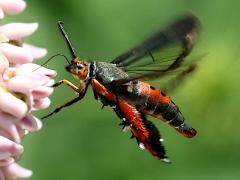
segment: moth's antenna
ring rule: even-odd
[[[71,55],[73,59],[77,58],[77,57],[75,53],[75,51],[71,43],[65,30],[64,29],[63,24],[65,24],[61,21],[58,21],[58,25],[59,29],[61,32],[67,44],[68,48],[70,51]]]
[[[61,56],[65,58],[65,59],[68,63],[69,65],[70,63],[70,62],[65,55],[61,54],[56,54],[52,56],[48,59],[42,64],[37,68],[31,72],[33,72],[36,71],[42,67],[43,67],[48,63],[54,58],[58,56]]]

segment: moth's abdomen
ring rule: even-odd
[[[135,106],[136,105],[140,111],[144,112],[144,113],[160,119],[162,120],[173,127],[179,132],[185,136],[189,138],[194,137],[197,133],[195,129],[191,127],[191,126],[185,119],[179,109],[177,105],[172,101],[170,97],[163,93],[160,89],[152,87],[147,83],[143,83],[145,82],[138,81],[137,87],[133,93],[141,100],[137,100],[137,97]],[[141,101],[141,104],[137,103]]]

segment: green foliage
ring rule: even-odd
[[[238,179],[240,175],[239,167],[240,157],[238,153],[240,146],[238,137],[240,124],[237,104],[240,100],[239,89],[239,72],[240,68],[239,57],[240,37],[239,11],[240,1],[221,1],[164,0],[150,0],[146,1],[128,0],[115,1],[111,0],[68,0],[52,1],[28,1],[28,7],[25,13],[17,18],[26,22],[37,21],[41,24],[37,34],[27,41],[46,47],[49,49],[48,57],[58,53],[69,55],[64,42],[56,26],[57,20],[62,20],[78,54],[82,58],[89,58],[98,60],[109,61],[120,53],[131,47],[142,40],[160,27],[162,27],[175,18],[187,12],[191,12],[199,17],[202,23],[201,35],[198,43],[195,47],[192,57],[202,54],[208,53],[199,64],[199,71],[184,84],[178,91],[171,95],[187,119],[199,131],[194,139],[187,139],[177,133],[173,129],[156,119],[151,119],[159,128],[165,140],[164,145],[173,164],[167,165],[150,156],[148,152],[139,150],[135,141],[129,139],[130,133],[123,134],[118,125],[119,121],[115,114],[109,109],[100,110],[101,104],[95,101],[91,89],[84,100],[45,120],[43,130],[24,139],[25,153],[20,163],[34,170],[33,180],[72,179],[87,179],[92,180],[107,179],[124,180],[189,179]],[[48,113],[55,107],[76,95],[66,87],[58,88],[52,97],[52,105],[48,110],[42,111],[39,117]],[[57,79],[66,78],[78,84],[64,69],[65,61],[60,57],[49,63],[48,67],[58,71]]]

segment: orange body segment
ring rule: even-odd
[[[160,141],[160,135],[156,127],[149,121],[139,112],[137,111],[135,107],[127,103],[126,101],[120,100],[119,102],[118,100],[120,110],[123,114],[126,119],[131,123],[130,128],[131,131],[134,136],[137,140],[140,147],[140,143],[154,156],[155,156],[160,159],[166,159],[164,147],[162,145]]]
[[[103,96],[109,101],[114,102],[112,103],[116,103],[117,99],[116,101],[116,96],[112,93],[104,86],[98,81],[96,79],[92,79],[91,82],[92,88],[93,86],[94,91]]]
[[[197,133],[197,131],[193,128],[189,131],[184,131],[178,128],[175,128],[175,130],[182,134],[186,137],[189,138],[193,138]]]
[[[144,142],[149,136],[149,134],[142,120],[141,114],[132,106],[125,101],[121,100],[119,100],[118,105],[119,103],[119,107],[124,116],[132,125],[131,129],[133,133],[139,140],[139,141]]]

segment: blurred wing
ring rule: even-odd
[[[111,62],[115,64],[121,68],[129,74],[129,78],[127,79],[118,80],[115,84],[123,84],[133,80],[142,79],[155,79],[166,75],[170,73],[180,67],[184,59],[190,52],[193,46],[193,41],[198,31],[199,27],[199,22],[197,18],[193,15],[189,15],[177,21],[163,30],[155,34],[146,40],[141,44],[124,53],[116,58]]]
[[[168,94],[175,90],[179,87],[179,85],[186,81],[186,80],[189,76],[190,75],[194,73],[197,68],[197,64],[191,64],[187,66],[178,73],[175,74],[174,77],[167,81],[167,83],[163,84],[161,88],[161,89],[163,92]]]
[[[190,60],[192,60],[190,64],[185,64],[177,69],[178,70],[172,71],[171,76],[167,77],[169,78],[164,78],[161,83],[162,84],[161,88],[163,92],[167,93],[171,93],[172,92],[178,88],[180,84],[184,83],[187,79],[189,77],[197,70],[198,66],[198,62],[204,58],[207,54],[203,54],[193,59]],[[164,82],[165,80],[165,84]]]

